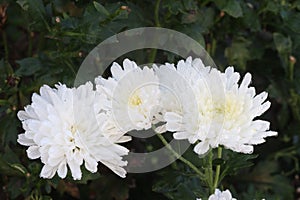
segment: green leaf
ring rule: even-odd
[[[88,183],[88,181],[99,179],[101,176],[101,174],[97,172],[98,173],[92,173],[89,171],[85,169],[87,168],[82,168],[82,173],[83,175],[81,180],[77,181],[77,183],[86,184]]]
[[[19,123],[20,123],[18,119],[16,118],[15,113],[10,113],[12,114],[8,114],[1,118],[0,123],[0,128],[1,126],[0,133],[2,141],[2,145],[9,144],[11,143],[15,145],[17,140],[17,135],[18,131],[17,130]]]
[[[192,0],[186,0],[182,1],[182,2],[186,10],[192,10],[197,9],[197,6],[196,1]]]
[[[245,70],[246,68],[247,61],[252,57],[250,57],[249,46],[251,45],[251,41],[247,40],[243,38],[239,38],[235,40],[234,40],[230,47],[227,47],[225,50],[225,56],[228,60],[229,65],[236,65],[236,67],[242,69],[240,70]]]
[[[11,177],[9,180],[8,184],[7,185],[7,191],[9,195],[10,199],[15,199],[22,194],[22,188],[21,188],[24,183],[23,180],[22,180],[17,177]]]
[[[287,74],[289,73],[288,71],[289,61],[289,57],[291,53],[292,49],[292,42],[290,38],[289,37],[285,37],[280,33],[273,33],[273,37],[276,49],[277,49],[279,56],[280,57],[283,68],[285,69]]]
[[[20,5],[23,10],[28,11],[28,7],[29,7],[27,0],[17,0],[16,3]]]
[[[22,165],[17,163],[15,164],[10,164],[10,165],[12,168],[17,170],[23,174],[26,175],[27,172],[28,174],[27,169]]]
[[[257,164],[253,169],[251,173],[244,174],[244,176],[240,179],[249,182],[256,183],[256,187],[260,190],[262,191],[266,191],[270,190],[274,193],[278,195],[283,199],[293,199],[293,192],[294,190],[288,179],[284,176],[277,173],[279,165],[274,161],[270,161],[266,160],[268,161],[263,161]]]
[[[124,200],[129,198],[129,190],[128,183],[127,183],[115,175],[110,175],[106,176],[103,176],[97,180],[96,180],[92,182],[90,187],[95,194],[96,194],[99,199],[107,199]]]
[[[300,28],[299,24],[300,20],[300,13],[292,12],[288,12],[287,16],[288,17],[284,18],[284,22],[287,27],[293,31],[297,33],[300,33]]]
[[[234,0],[222,1],[224,0],[218,0],[214,2],[216,3],[216,4],[219,9],[222,10],[231,16],[235,18],[241,17],[243,14],[242,7],[241,9],[240,1]]]
[[[106,10],[104,6],[99,3],[95,1],[93,1],[94,6],[98,12],[107,16],[109,16],[109,12]]]
[[[245,27],[249,28],[250,30],[254,32],[255,31],[260,31],[261,29],[261,24],[259,16],[257,12],[253,7],[249,7],[248,5],[243,4],[243,10],[244,14],[242,18],[241,19],[243,22]]]
[[[180,28],[182,28],[181,31],[186,34],[190,37],[197,41],[197,42],[203,46],[205,46],[205,41],[203,35],[201,33],[201,27],[195,24],[191,25],[187,25],[183,27]],[[193,46],[189,46],[190,49],[193,49]],[[186,44],[181,44],[179,45],[183,46]],[[178,41],[179,44],[182,41]],[[191,45],[193,45],[192,43]]]
[[[292,49],[292,42],[290,38],[284,36],[280,33],[275,32],[274,34],[273,32],[273,35],[275,46],[277,50],[279,53],[280,54],[290,54]]]
[[[249,154],[245,154],[233,152],[230,150],[225,150],[224,154],[225,152],[224,158],[225,162],[223,166],[221,167],[222,171],[220,176],[220,180],[222,180],[225,176],[230,175],[234,175],[241,169],[249,167],[253,165],[253,162],[250,160],[257,158],[258,156],[259,155]]]
[[[266,7],[264,8],[266,11],[270,11],[276,14],[279,12],[280,4],[277,3],[273,1],[268,1]]]
[[[25,176],[27,172],[26,168],[20,164],[10,164],[6,162],[0,154],[0,174],[2,174],[10,176]]]
[[[38,13],[41,13],[39,14],[44,15],[46,13],[44,3],[42,0],[37,0],[33,1],[31,0],[27,0],[30,7],[31,8]]]
[[[2,156],[5,161],[9,163],[20,163],[20,161],[17,154],[8,146],[10,145],[6,145],[4,150],[5,150],[4,154]]]
[[[42,69],[42,65],[39,59],[37,58],[30,57],[20,60],[16,61],[20,66],[20,67],[15,73],[20,76],[28,76],[33,75],[41,69]]]
[[[183,3],[180,1],[168,0],[164,0],[162,6],[163,8],[167,8],[168,11],[172,14],[176,15],[180,12],[183,12],[185,9]]]
[[[300,1],[298,0],[295,2],[294,2],[293,6],[300,10]]]
[[[45,185],[45,190],[47,194],[50,194],[52,189],[51,190],[51,186],[50,183],[52,182],[47,181]]]
[[[161,193],[170,199],[174,199],[175,200],[180,199],[184,200],[195,199],[197,198],[195,197],[208,196],[208,192],[207,188],[203,186],[201,182],[197,176],[193,174],[188,171],[188,168],[181,168],[180,170],[176,170],[171,168],[159,172],[159,179],[153,184],[152,189],[152,190],[156,192]]]

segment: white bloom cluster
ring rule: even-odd
[[[56,85],[56,89],[53,89],[48,86],[41,87],[40,94],[33,94],[31,105],[25,107],[25,111],[19,111],[18,116],[22,122],[25,133],[19,135],[18,142],[23,145],[28,146],[27,152],[29,159],[35,159],[40,158],[44,165],[40,177],[51,178],[57,173],[59,177],[65,178],[67,174],[67,165],[70,169],[74,180],[81,179],[82,174],[80,167],[84,163],[86,169],[92,172],[97,172],[97,162],[101,162],[121,177],[125,177],[126,173],[124,167],[128,162],[122,160],[122,156],[127,155],[129,150],[117,144],[128,141],[132,138],[124,135],[127,131],[136,130],[149,129],[153,123],[158,122],[159,115],[158,114],[160,91],[158,85],[159,81],[153,70],[147,67],[141,69],[132,61],[125,59],[123,63],[123,69],[115,62],[111,68],[112,78],[105,79],[100,76],[95,79],[96,86],[96,90],[93,89],[93,85],[89,82],[77,88],[68,88],[64,85]]]
[[[74,180],[81,179],[82,175],[80,167],[84,163],[86,169],[92,172],[97,172],[97,162],[99,161],[108,167],[121,177],[125,177],[126,172],[122,167],[128,163],[122,160],[122,156],[128,154],[128,150],[116,143],[128,140],[129,138],[124,136],[122,132],[115,132],[115,137],[106,137],[110,130],[107,125],[109,122],[109,117],[101,107],[104,97],[94,91],[92,83],[89,82],[77,88],[68,88],[64,85],[57,85],[54,89],[47,86],[40,87],[40,95],[33,93],[32,100],[32,104],[25,107],[25,111],[19,111],[18,117],[22,122],[25,133],[18,135],[18,142],[23,145],[28,146],[27,154],[30,159],[35,159],[40,158],[44,165],[40,175],[44,178],[52,178],[57,171],[58,177],[65,178],[67,174],[67,165],[70,169]]]
[[[176,103],[169,103],[164,116],[166,123],[166,130],[175,132],[174,139],[188,139],[190,143],[194,143],[199,142],[193,150],[198,154],[205,154],[210,148],[214,148],[222,145],[236,152],[249,153],[253,153],[253,145],[259,144],[265,142],[264,138],[268,136],[274,136],[278,133],[269,130],[269,122],[261,120],[254,119],[264,113],[270,106],[270,102],[265,102],[268,93],[263,92],[255,96],[255,89],[249,86],[251,79],[251,75],[247,73],[239,86],[240,74],[234,71],[233,67],[228,67],[223,73],[216,69],[204,66],[201,60],[188,58],[186,61],[180,60],[176,68],[170,64],[162,65],[157,71],[158,76],[161,81],[178,94],[183,93],[179,98],[182,103],[180,106]],[[172,75],[181,78],[176,81],[172,80]]]
[[[34,159],[40,158],[44,165],[40,177],[51,178],[57,173],[60,178],[66,177],[68,166],[74,179],[82,179],[81,165],[84,163],[86,169],[92,172],[97,172],[97,163],[101,162],[121,177],[125,177],[126,173],[124,167],[128,163],[121,158],[129,152],[126,148],[118,144],[130,140],[130,136],[123,136],[130,130],[148,130],[157,122],[166,122],[163,126],[159,127],[159,132],[169,131],[174,132],[174,139],[188,139],[190,143],[198,143],[193,150],[197,153],[202,155],[210,149],[221,145],[234,151],[248,153],[253,152],[253,145],[263,143],[265,137],[276,135],[276,132],[268,131],[270,122],[254,119],[263,113],[270,107],[270,103],[265,101],[268,94],[264,92],[255,96],[255,89],[249,86],[251,79],[251,74],[246,74],[239,86],[240,75],[230,67],[223,73],[216,69],[204,66],[201,60],[189,58],[185,61],[179,61],[176,68],[173,64],[141,68],[137,66],[135,62],[125,59],[122,67],[115,62],[111,68],[112,77],[107,79],[100,76],[95,79],[96,90],[93,89],[93,84],[89,82],[77,88],[69,88],[60,84],[53,88],[46,86],[41,87],[40,94],[32,94],[32,104],[25,107],[25,111],[19,111],[18,116],[22,123],[25,133],[19,135],[18,142],[23,145],[28,146],[27,153],[29,158]]]
[[[231,193],[228,189],[224,191],[220,191],[219,189],[216,189],[214,194],[210,195],[208,199],[209,200],[236,200],[236,199],[232,197]],[[201,198],[197,198],[196,200],[201,200]]]
[[[100,93],[106,94],[106,102],[107,110],[112,113],[118,126],[125,132],[133,130],[146,130],[152,127],[152,124],[158,122],[159,101],[160,97],[159,80],[153,70],[147,67],[141,68],[137,66],[135,62],[125,59],[123,62],[123,69],[118,63],[113,63],[111,68],[112,78],[105,79],[100,76],[95,79],[97,90]]]

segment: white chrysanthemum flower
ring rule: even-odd
[[[228,189],[224,191],[221,192],[219,189],[216,189],[214,194],[210,195],[208,199],[209,200],[236,200],[236,199],[232,197],[231,193]],[[197,198],[196,200],[201,200],[201,198]]]
[[[118,63],[113,63],[111,69],[112,77],[107,79],[102,78],[101,76],[95,79],[97,91],[106,93],[107,97],[108,97],[106,102],[107,110],[112,114],[114,119],[121,129],[125,132],[132,130],[139,130],[151,128],[152,124],[156,123],[159,116],[159,102],[160,92],[158,83],[159,83],[158,79],[153,70],[147,67],[141,68],[137,66],[135,62],[125,59],[123,62],[123,69]]]
[[[202,76],[206,76],[209,72],[210,68],[205,67],[200,59],[196,59],[192,60],[190,56],[186,61],[186,62],[182,60],[177,63],[177,68],[172,64],[167,63],[159,67],[155,66],[155,71],[158,77],[159,77],[161,93],[161,105],[163,109],[164,117],[166,124],[165,123],[163,131],[179,131],[182,123],[182,119],[183,113],[187,114],[192,112],[198,106],[197,103],[194,90],[194,85],[199,82]],[[190,120],[196,119],[195,115],[194,117],[186,120]]]
[[[240,74],[234,71],[233,67],[228,67],[223,74],[215,68],[205,67],[199,59],[192,61],[189,57],[185,62],[180,60],[176,70],[174,66],[167,65],[163,66],[156,70],[159,78],[172,80],[175,70],[177,76],[181,76],[185,81],[186,85],[181,85],[181,91],[189,91],[180,96],[181,110],[176,105],[172,108],[168,107],[164,117],[167,131],[174,131],[174,139],[188,139],[190,143],[200,142],[195,146],[194,151],[199,154],[205,154],[210,148],[214,148],[222,145],[236,152],[249,153],[253,153],[253,145],[259,144],[265,142],[264,138],[268,136],[273,136],[277,134],[276,132],[268,131],[270,122],[254,119],[264,113],[270,106],[270,102],[265,102],[268,93],[264,92],[255,97],[255,89],[249,86],[251,79],[251,75],[247,73],[239,86]],[[174,91],[178,90],[178,82],[171,85]]]
[[[52,178],[57,171],[58,177],[65,178],[67,174],[67,165],[71,171],[74,180],[81,179],[82,175],[80,167],[84,163],[86,169],[92,172],[97,172],[97,162],[100,161],[121,177],[125,177],[126,172],[122,167],[128,163],[122,160],[122,156],[128,154],[128,149],[114,143],[125,141],[122,132],[109,138],[109,120],[105,112],[102,112],[101,105],[105,98],[93,90],[93,85],[89,82],[77,88],[68,88],[64,85],[58,85],[53,89],[46,85],[40,88],[40,95],[34,93],[32,97],[32,104],[25,107],[25,111],[19,111],[18,117],[22,122],[25,133],[18,135],[18,142],[23,145],[28,146],[27,154],[30,159],[34,159],[41,158],[42,163],[44,164],[40,176],[44,178]]]

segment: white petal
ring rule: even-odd
[[[263,92],[261,93],[256,96],[255,95],[254,101],[256,104],[257,105],[261,104],[267,99],[268,95],[268,93],[267,92]]]
[[[227,200],[227,199],[230,200],[232,199],[232,196],[229,190],[228,189],[222,192],[223,199],[224,198]]]
[[[65,158],[63,155],[61,156],[54,155],[50,154],[49,159],[48,157],[47,164],[50,166],[56,166],[60,164]]]
[[[187,139],[190,137],[190,134],[186,132],[177,132],[173,134],[173,137],[178,140]]]
[[[209,143],[207,142],[199,142],[194,148],[194,152],[195,152],[200,155],[202,155],[206,153],[209,149]]]
[[[137,64],[136,66],[135,62],[128,60],[130,59],[125,59],[123,62],[123,66],[125,71],[127,72],[133,70],[135,68],[137,68]]]
[[[249,73],[247,73],[244,77],[242,82],[240,86],[240,88],[247,88],[251,82],[251,74]]]
[[[78,150],[76,149],[73,155],[73,158],[75,162],[79,165],[82,165],[83,163],[83,157],[80,151],[81,150]]]
[[[182,117],[176,113],[172,112],[168,112],[166,113],[164,118],[167,123],[166,124],[166,129],[169,131],[176,131],[180,130],[182,121]]]
[[[40,157],[41,156],[40,154],[39,147],[37,146],[30,146],[26,151],[29,158],[32,159],[36,159]]]
[[[93,173],[97,172],[97,168],[98,164],[97,161],[89,156],[85,156],[84,161],[85,159],[85,165],[86,169],[92,172]]]
[[[121,167],[117,164],[112,163],[107,161],[101,161],[101,162],[114,172],[114,173],[123,178],[127,177],[126,176],[126,172],[127,173],[125,169]]]
[[[35,145],[34,141],[32,139],[28,139],[25,135],[26,134],[19,134],[18,137],[17,142],[22,145],[27,146]]]
[[[119,64],[114,62],[110,70],[111,70],[112,76],[118,80],[120,80],[123,75],[125,74],[120,65]]]
[[[49,155],[51,155],[53,157],[61,157],[64,153],[64,149],[62,147],[58,146],[51,146],[49,149]]]
[[[278,132],[272,131],[268,131],[264,133],[264,137],[275,136],[279,135],[278,134]]]
[[[119,140],[115,140],[115,143],[121,143],[128,142],[132,140],[132,137],[130,136],[123,136],[119,138],[117,139]]]
[[[261,138],[251,138],[251,140],[247,143],[254,145],[260,144],[265,142],[265,139]]]
[[[63,162],[61,162],[58,167],[57,173],[60,178],[64,179],[66,177],[67,173],[67,166],[65,161]]]
[[[259,116],[269,109],[271,105],[272,104],[268,101],[266,102],[260,106],[260,110],[258,111],[257,116]]]
[[[225,70],[225,74],[227,77],[228,78],[232,77],[231,76],[234,72],[234,68],[232,67],[227,67]]]
[[[27,114],[28,113],[22,110],[17,113],[17,117],[21,120],[25,120],[31,117]]]
[[[50,179],[55,175],[57,168],[53,167],[50,166],[45,164],[42,169],[40,175],[42,178],[46,178]]]
[[[238,151],[239,152],[247,154],[252,154],[254,150],[253,146],[249,145],[241,145],[241,146]]]
[[[74,161],[76,160],[70,160],[66,163],[68,163],[68,165],[70,168],[72,175],[72,176],[74,180],[80,180],[82,176],[82,172],[81,171],[80,166],[79,164]]]
[[[31,131],[26,131],[25,134],[26,138],[33,140],[35,133]]]
[[[165,123],[164,125],[159,126],[155,128],[155,132],[160,134],[166,132],[167,131]]]

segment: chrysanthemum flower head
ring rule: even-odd
[[[112,77],[107,79],[100,77],[96,78],[95,83],[96,81],[97,92],[106,93],[108,98],[106,102],[107,110],[109,110],[120,127],[125,132],[132,130],[136,130],[149,129],[154,122],[155,124],[157,120],[155,117],[158,112],[160,92],[158,82],[159,82],[157,77],[152,69],[147,67],[141,68],[137,66],[135,62],[125,59],[123,63],[123,69],[118,63],[113,63],[111,69]]]
[[[35,93],[32,97],[32,104],[25,107],[25,111],[18,111],[18,117],[22,122],[25,133],[18,135],[18,142],[23,145],[28,146],[27,154],[30,159],[34,159],[41,158],[42,163],[44,164],[40,176],[44,178],[52,178],[56,172],[60,178],[66,178],[68,166],[72,174],[73,179],[77,180],[82,178],[81,166],[84,163],[85,168],[92,172],[97,172],[97,162],[99,161],[123,178],[127,172],[122,167],[126,165],[126,161],[122,161],[122,156],[128,153],[127,149],[115,143],[121,140],[124,134],[112,139],[106,136],[106,128],[102,125],[109,120],[102,111],[100,104],[103,102],[104,97],[100,95],[96,95],[92,84],[89,82],[77,88],[68,88],[64,85],[58,84],[55,89],[45,85],[40,88],[40,95]]]
[[[219,189],[216,189],[214,194],[211,194],[208,199],[209,200],[235,200],[237,199],[233,198],[231,193],[228,189],[224,191],[220,191]],[[201,197],[200,199],[198,198],[195,200],[201,200]]]
[[[164,120],[166,123],[163,130],[174,131],[178,131],[182,125],[183,121],[182,115],[183,113],[187,114],[193,110],[198,107],[194,90],[194,85],[199,81],[201,77],[206,75],[210,71],[204,65],[200,59],[196,59],[192,60],[190,56],[186,61],[179,61],[176,69],[174,64],[167,63],[158,67],[156,65],[155,70],[159,78],[161,93],[161,105],[163,109],[164,116]],[[197,115],[196,115],[186,120],[193,120],[197,119]],[[186,125],[187,123],[193,124],[193,122],[186,121]]]
[[[178,72],[175,76],[182,76],[187,84],[180,87],[186,87],[185,91],[190,91],[194,94],[185,96],[185,104],[180,111],[176,106],[165,113],[166,129],[170,131],[174,131],[174,139],[187,139],[192,143],[198,142],[194,149],[197,154],[205,154],[210,148],[214,148],[222,145],[236,152],[249,153],[253,153],[253,145],[259,144],[265,142],[264,138],[268,136],[273,136],[277,134],[276,132],[268,131],[269,127],[269,122],[255,119],[265,112],[270,106],[270,102],[265,102],[267,95],[266,91],[255,96],[255,89],[249,86],[251,79],[251,74],[247,73],[239,85],[240,74],[234,71],[233,67],[228,67],[223,73],[214,68],[206,67],[200,61],[194,62],[189,58],[185,61],[180,61],[176,69],[168,69],[167,65],[161,66],[158,70],[158,76],[160,77],[163,71],[171,76],[174,70]],[[166,79],[172,79],[172,77],[165,76]],[[178,87],[174,84],[174,91]]]

